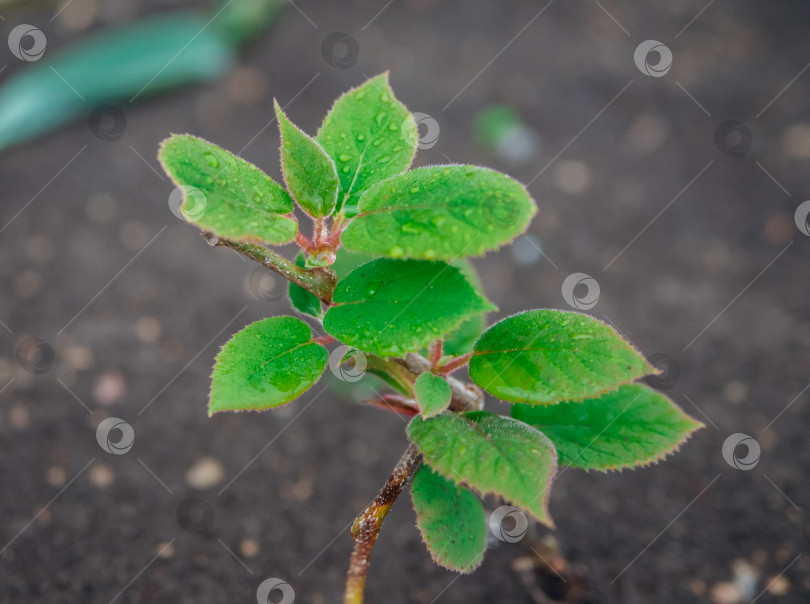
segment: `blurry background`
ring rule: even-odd
[[[281,280],[263,279],[249,262],[226,250],[211,248],[168,207],[172,187],[155,161],[157,144],[171,132],[196,134],[237,152],[278,178],[278,136],[271,103],[275,96],[298,125],[313,134],[335,97],[366,77],[390,69],[393,89],[411,111],[422,113],[423,144],[415,165],[452,161],[492,165],[527,183],[541,210],[524,239],[477,261],[489,296],[505,315],[529,308],[592,305],[587,312],[614,325],[666,371],[656,385],[707,426],[664,465],[608,475],[569,470],[556,481],[550,506],[558,528],[553,534],[535,525],[518,543],[493,542],[480,570],[462,577],[433,566],[416,530],[408,496],[394,506],[375,549],[367,593],[368,603],[587,602],[806,602],[810,597],[809,513],[810,311],[807,167],[810,160],[810,9],[803,2],[737,3],[721,0],[530,2],[399,0],[324,2],[296,1],[216,79],[158,97],[118,101],[100,112],[89,100],[75,123],[0,153],[0,602],[252,602],[263,579],[280,578],[294,587],[296,602],[338,602],[351,547],[347,526],[377,491],[406,445],[402,417],[359,405],[318,385],[293,405],[258,415],[206,415],[208,376],[214,355],[232,332],[261,317],[289,312]],[[20,23],[37,27],[48,40],[42,61],[26,61],[0,48],[0,85],[31,67],[47,69],[48,58],[93,32],[198,3],[174,1],[74,0],[63,3],[0,3],[4,39]],[[135,444],[123,455],[108,454],[96,442],[96,425],[111,416],[131,425]],[[723,443],[737,432],[754,438],[735,453],[747,466],[722,453]],[[564,281],[575,272],[585,281],[565,295]]]

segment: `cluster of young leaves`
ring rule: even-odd
[[[335,268],[339,279],[329,301],[291,282],[289,299],[296,310],[322,321],[324,331],[340,343],[362,351],[377,372],[413,403],[416,415],[407,428],[408,437],[418,448],[425,462],[413,478],[412,497],[418,526],[436,563],[466,573],[480,564],[486,545],[487,522],[479,495],[495,494],[549,526],[548,494],[559,465],[602,471],[640,466],[657,461],[674,450],[700,425],[660,393],[634,381],[657,371],[611,327],[581,313],[534,309],[504,319],[485,329],[485,313],[494,311],[468,259],[511,242],[526,229],[537,207],[523,186],[504,174],[478,166],[448,165],[409,169],[415,153],[418,131],[411,115],[394,96],[385,73],[339,97],[314,138],[303,133],[275,104],[281,135],[281,162],[286,189],[250,163],[204,140],[188,135],[172,136],[163,143],[158,157],[170,177],[187,193],[181,209],[188,221],[223,239],[265,245],[279,245],[299,240],[294,203],[312,218],[321,235],[295,259],[299,267],[322,271],[340,247]],[[288,403],[317,382],[328,364],[329,352],[299,317],[274,317],[255,322],[233,336],[218,354],[213,372],[209,412],[267,409]],[[462,365],[469,360],[469,378],[491,396],[511,404],[511,414],[450,411],[453,394],[445,369]],[[445,357],[411,379],[386,374],[385,361],[420,352],[441,341]],[[199,191],[205,196],[204,211],[199,211]]]

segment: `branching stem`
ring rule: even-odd
[[[398,462],[392,473],[373,501],[355,521],[351,529],[351,533],[355,543],[350,562],[343,604],[363,604],[364,592],[372,550],[379,533],[383,521],[391,507],[423,459],[415,445],[410,444]]]
[[[457,357],[438,367],[438,373],[444,376],[447,376],[466,365],[467,365],[472,357],[472,353],[471,353]]]
[[[429,350],[430,356],[431,366],[432,364],[431,370],[434,371],[438,370],[439,363],[443,355],[443,340],[440,338],[430,344]]]
[[[326,268],[306,269],[298,266],[294,263],[271,249],[257,244],[238,242],[213,236],[209,233],[203,233],[210,245],[228,247],[278,273],[283,277],[309,291],[326,304],[331,304],[333,292],[337,282],[337,278],[334,272]]]

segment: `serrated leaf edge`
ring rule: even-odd
[[[317,142],[317,139],[323,129],[325,122],[336,106],[344,97],[358,90],[364,86],[380,78],[384,78],[386,85],[391,93],[393,100],[399,103],[413,120],[413,115],[404,103],[394,94],[390,84],[390,70],[387,70],[375,76],[368,78],[363,82],[349,89],[336,98],[331,105],[314,138]],[[347,198],[357,191],[343,191],[339,182],[338,197],[336,207],[334,213],[343,213],[346,198]],[[407,167],[402,173],[408,172],[418,151],[415,145]],[[361,189],[361,194],[358,198],[358,207],[359,205],[359,199],[365,191],[377,184],[375,183],[365,189]],[[359,167],[353,176],[353,182],[355,181]],[[343,200],[339,199],[342,192],[344,195]]]
[[[486,335],[486,333],[502,322],[521,314],[537,311],[556,311],[582,315],[590,318],[609,328],[623,342],[636,352],[643,361],[645,372],[629,380],[620,382],[613,387],[602,390],[593,394],[573,399],[562,399],[545,402],[538,402],[527,400],[517,400],[503,399],[491,393],[483,385],[475,383],[500,402],[511,403],[517,403],[542,406],[549,406],[561,403],[574,403],[602,396],[607,393],[616,391],[622,386],[631,384],[645,377],[662,374],[662,370],[652,366],[638,348],[621,334],[611,325],[596,318],[586,313],[553,308],[539,308],[537,309],[529,309],[516,312],[501,319],[486,328],[479,336],[476,342]],[[475,356],[508,352],[519,352],[533,349],[521,348],[482,352],[476,352],[473,344],[473,350],[470,354],[470,359]]]
[[[295,224],[294,233],[298,233],[298,222],[294,217],[294,202],[285,187],[275,181],[263,170],[251,162],[215,143],[196,135],[189,133],[172,133],[159,143],[157,159],[164,172],[175,186],[184,190],[183,201],[185,200],[185,192],[184,187],[193,186],[178,181],[168,168],[161,155],[168,142],[174,137],[188,137],[202,141],[223,151],[250,165],[283,190],[293,204],[289,212],[285,213],[272,212],[256,207],[254,202],[249,202],[252,210],[274,218],[285,218]],[[239,242],[263,245],[268,245],[268,241],[254,235],[250,235],[232,239]],[[187,222],[204,231],[208,230],[193,221],[186,218]],[[285,245],[294,241],[295,235],[286,242],[269,244],[277,246]]]
[[[267,317],[250,323],[246,325],[231,335],[226,342],[221,345],[215,357],[214,367],[212,369],[209,381],[208,400],[207,406],[208,410],[208,417],[212,417],[214,414],[228,412],[232,413],[249,412],[261,412],[288,404],[295,400],[318,383],[322,377],[324,372],[322,371],[319,377],[297,395],[295,399],[277,405],[260,408],[256,407],[251,407],[236,409],[227,409],[211,410],[211,399],[213,383],[213,372],[218,360],[220,354],[228,343],[229,343],[240,333],[251,326],[267,319]],[[295,317],[289,317],[300,321],[309,328],[310,334],[310,341],[297,345],[293,348],[271,358],[265,361],[268,362],[283,356],[310,344],[316,344],[328,352],[326,348],[313,340],[311,329],[304,321]],[[271,318],[279,318],[288,317],[287,315],[281,315],[277,317],[268,317]]]
[[[425,460],[432,469],[458,486],[471,490],[482,498],[491,494],[520,509],[553,530],[555,525],[549,513],[548,506],[551,489],[558,472],[557,451],[552,441],[541,431],[527,423],[508,416],[493,414],[503,418],[517,422],[524,425],[542,436],[550,447],[553,454],[553,466],[549,476],[549,481],[542,493],[542,508],[544,509],[546,518],[541,518],[530,509],[522,504],[508,498],[493,490],[484,491],[466,481],[459,481],[457,477],[449,474],[438,468],[427,460]],[[483,433],[473,422],[462,414],[455,413],[460,417],[474,426],[479,433]],[[488,436],[484,434],[487,441],[491,442]],[[419,449],[420,453],[424,454],[423,450]],[[447,410],[445,413],[454,413]]]
[[[425,547],[429,554],[432,561],[439,566],[453,572],[461,574],[470,574],[480,567],[486,554],[486,546],[480,556],[473,565],[468,567],[463,570],[443,563],[434,553],[424,536],[424,532],[420,525],[420,515],[416,510],[413,501],[413,497],[411,497],[411,506],[413,509],[416,517],[415,526]],[[469,492],[478,499],[480,504],[480,499],[477,494],[471,489],[461,485],[451,480],[451,482],[459,489],[465,490]],[[433,467],[428,464],[423,465],[438,473]]]
[[[335,211],[340,190],[340,183],[336,165],[334,161],[315,138],[309,135],[291,121],[281,107],[275,97],[273,100],[276,113],[281,116],[295,129],[303,136],[310,140],[321,152],[331,165],[333,169],[337,185],[336,187],[334,203],[331,212],[321,217],[322,219],[332,215]],[[279,135],[280,141],[279,152],[280,158],[283,157],[284,137],[282,128],[281,119],[277,117],[279,124]],[[287,191],[293,200],[306,214],[311,216],[303,206],[294,197],[287,186]],[[287,185],[286,171],[284,168],[284,162],[282,158],[281,164],[282,176],[284,181]]]
[[[359,212],[346,222],[345,229],[358,217],[393,211],[400,208],[382,208],[378,210],[363,213],[360,209],[363,197],[373,189],[407,173],[426,168],[473,167],[502,175],[521,185],[531,203],[531,210],[525,227],[510,240],[493,246],[484,246],[479,253],[461,255],[457,257],[468,258],[484,257],[488,252],[494,251],[504,246],[509,245],[516,239],[527,231],[533,219],[539,211],[536,201],[531,194],[526,185],[504,172],[487,167],[475,164],[449,163],[421,166],[389,177],[375,183],[364,190],[358,201],[357,208]],[[436,206],[427,204],[423,206],[410,205],[407,209],[430,209]],[[404,255],[395,259],[419,259],[432,260],[420,256]],[[364,252],[364,250],[358,250],[347,244],[346,248],[358,252]],[[476,239],[472,238],[468,245]],[[443,260],[438,258],[434,260]],[[448,262],[452,260],[444,260]]]
[[[488,299],[484,292],[475,287],[461,270],[457,267],[443,260],[413,259],[399,258],[395,259],[382,256],[373,259],[356,267],[340,280],[336,286],[335,292],[341,282],[348,278],[352,273],[368,264],[382,259],[387,260],[414,260],[422,262],[443,263],[456,270],[477,296],[485,309],[467,313],[462,316],[456,325],[445,334],[448,335],[458,328],[463,322],[472,317],[490,312],[495,312],[500,309]],[[333,301],[323,314],[325,318],[329,308],[345,305],[357,304],[366,301],[365,297],[364,299],[350,302],[337,302]],[[418,349],[414,350],[403,351],[403,354],[409,352],[418,352]],[[386,354],[380,356],[399,356]]]

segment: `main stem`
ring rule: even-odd
[[[423,459],[415,445],[410,444],[398,462],[391,475],[373,501],[355,521],[351,530],[355,543],[350,562],[343,604],[363,604],[364,591],[372,549],[377,538],[383,521],[391,507]]]
[[[335,273],[329,269],[319,268],[308,270],[297,265],[269,248],[256,244],[238,242],[217,237],[209,233],[203,233],[210,245],[228,247],[278,273],[283,277],[309,291],[325,303],[330,304],[332,300],[332,296],[337,280]]]

